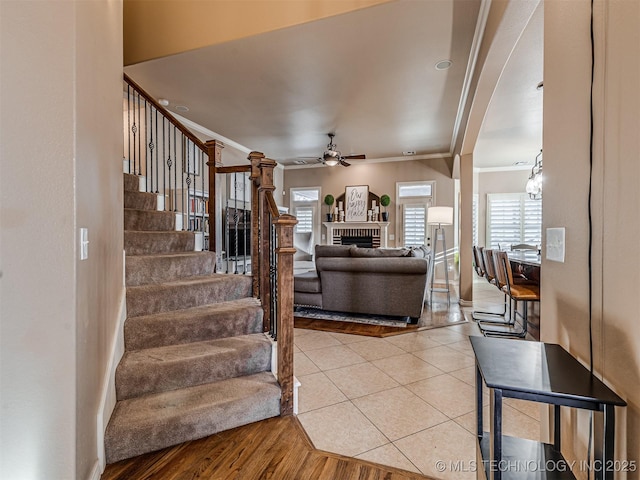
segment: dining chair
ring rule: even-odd
[[[512,271],[507,252],[499,251],[495,253],[495,265],[497,273],[500,276],[496,280],[497,285],[502,285],[501,290],[506,293],[513,302],[510,302],[510,316],[513,321],[513,325],[502,328],[493,328],[490,333],[486,328],[482,333],[486,336],[503,336],[524,338],[527,333],[528,323],[528,302],[536,301],[540,301],[540,294],[539,285],[515,280]],[[522,319],[522,325],[519,330],[515,325],[518,316]],[[519,313],[518,302],[523,302],[523,312]]]
[[[508,296],[507,292],[504,288],[505,284],[504,274],[501,270],[497,268],[496,261],[498,250],[484,249],[482,251],[484,261],[483,264],[486,270],[488,279],[491,278],[491,283],[499,289],[504,296],[504,302],[502,312],[473,312],[472,315],[482,333],[506,334],[512,331],[515,322],[511,315],[511,300]]]

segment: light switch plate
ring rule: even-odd
[[[88,259],[88,246],[89,242],[88,237],[88,228],[80,228],[80,260],[84,260]]]
[[[393,234],[389,234],[389,240],[393,241],[394,239],[395,241],[395,235]]]
[[[552,261],[564,263],[565,257],[565,228],[546,228],[546,259]]]

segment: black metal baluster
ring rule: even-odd
[[[164,160],[166,158],[166,118],[163,113],[162,118],[162,138],[163,160],[163,189],[162,193],[166,203],[166,197],[167,199],[166,190],[166,171],[165,167],[166,163]],[[166,204],[165,204],[163,210],[167,211],[166,210]]]
[[[127,156],[127,160],[129,161],[129,173],[133,173],[131,171],[131,85],[127,84],[127,145],[129,152]]]
[[[149,152],[148,148],[151,144],[151,142],[147,142],[147,146],[144,148],[146,149],[145,154],[145,168],[144,172],[145,180],[145,191],[149,193],[148,171],[149,173]],[[145,98],[145,142],[149,137],[149,131],[150,129],[149,122],[151,118],[151,113],[150,111],[149,121],[146,120],[147,106],[147,101]]]
[[[234,259],[235,257],[234,266],[234,274],[238,274],[239,248],[239,241],[238,237],[239,223],[238,197],[237,190],[237,173],[235,172],[233,173],[234,203],[235,208],[234,215]]]
[[[242,187],[243,199],[243,261],[243,274],[247,273],[247,217],[247,211],[248,211],[246,199],[246,193],[247,187],[246,182],[247,176],[243,173],[241,173],[243,189]]]
[[[160,142],[160,138],[158,134],[158,110],[154,106],[155,112],[155,120],[156,142],[157,146],[156,151],[155,163],[156,170],[155,187],[155,193],[159,193],[158,189],[159,179],[159,156],[160,150],[159,146]]]
[[[174,198],[173,207],[175,212],[178,211],[177,207],[178,203],[177,198],[178,191],[177,178],[177,169],[178,165],[177,160],[177,145],[176,132],[177,128],[174,124],[173,130],[174,138],[174,158],[175,162],[174,177]]]
[[[140,97],[138,93],[137,101],[135,95],[134,96],[135,109],[134,112],[134,124],[133,128],[134,140],[134,169],[136,169],[135,148],[136,150],[136,135],[139,129],[141,109],[140,104]],[[141,176],[141,144],[140,135],[137,138],[137,147],[138,151],[137,160],[137,167],[136,174]],[[138,119],[136,126],[135,119],[135,115],[137,111]]]
[[[192,220],[192,202],[190,190],[191,186],[191,166],[189,160],[189,140],[183,136],[185,140],[184,141],[187,157],[187,175],[186,179],[187,201],[187,218],[188,226],[187,230],[192,231],[194,226]]]
[[[185,152],[187,147],[184,134],[181,134],[181,138],[182,152],[181,151],[182,159],[182,163],[181,186],[181,198],[182,206],[181,213],[183,226],[183,230],[187,230],[185,223],[188,224],[188,213],[185,207],[185,201],[188,196],[188,189],[186,195],[184,190],[185,182]]]
[[[226,266],[225,273],[229,273],[229,269],[230,251],[229,249],[230,245],[230,231],[229,204],[229,200],[227,197],[226,202],[225,214],[224,233],[224,249],[226,253]],[[227,174],[225,177],[225,185],[227,185],[226,179],[230,177]]]
[[[208,242],[210,241],[209,237],[206,235],[208,222],[205,221],[207,210],[206,206],[209,197],[207,195],[205,198],[204,165],[204,156],[202,151],[198,147],[199,160],[200,166],[201,186],[202,198],[201,202],[202,216],[201,228],[203,236],[203,250],[209,250],[209,246]]]
[[[168,150],[169,154],[167,158],[168,174],[168,185],[169,195],[166,194],[166,188],[165,191],[165,198],[168,198],[169,203],[171,200],[170,195],[172,190],[171,185],[172,187],[171,178],[172,168],[173,162],[171,158],[171,124],[169,121],[167,128],[167,134]],[[167,208],[165,204],[165,211]],[[171,207],[168,208],[171,210]]]
[[[270,332],[275,341],[277,339],[277,272],[276,239],[277,238],[275,226],[273,224],[273,219],[270,211],[269,213],[270,236],[269,251],[269,277],[271,297],[270,306]]]

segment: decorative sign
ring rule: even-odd
[[[367,221],[368,191],[368,186],[345,186],[345,222],[362,222]]]

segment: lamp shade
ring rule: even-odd
[[[427,222],[429,224],[434,224],[449,225],[453,224],[453,207],[428,207]]]

